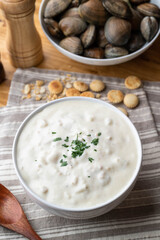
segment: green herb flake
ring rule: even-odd
[[[66,148],[68,148],[70,146],[66,144],[61,145]]]
[[[91,163],[95,160],[93,158],[89,157],[88,159]]]
[[[82,154],[82,152],[78,151],[80,152],[76,151],[73,151],[72,153],[72,157],[75,158],[78,156],[81,156]]]
[[[99,139],[98,138],[94,138],[96,139],[93,139],[91,143],[95,145],[97,145],[99,143]]]
[[[102,135],[100,131],[98,134],[98,136],[101,136]]]
[[[67,156],[65,155],[62,156],[65,158],[67,158]]]
[[[97,152],[97,149],[94,149],[95,152]]]
[[[60,161],[61,165],[61,167],[67,166],[68,164],[66,160],[65,162],[62,158]]]
[[[52,132],[52,134],[56,134],[56,132]]]
[[[87,177],[90,178],[90,176]]]
[[[69,138],[68,135],[64,141],[66,142],[69,142]]]
[[[90,145],[89,145],[85,147],[87,148],[86,149],[90,148]]]
[[[61,167],[66,166],[68,165],[67,161],[64,161],[61,165]]]
[[[35,161],[37,161],[36,159]]]
[[[54,139],[53,138],[53,142],[60,141],[63,139],[59,137]]]
[[[92,135],[90,134],[86,135],[89,137]]]
[[[84,141],[85,143],[85,139],[81,139]]]

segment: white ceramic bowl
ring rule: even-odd
[[[46,27],[43,20],[44,11],[47,3],[50,0],[42,0],[42,1],[39,12],[39,17],[41,26],[45,34],[48,39],[56,49],[66,56],[78,62],[85,63],[85,64],[101,66],[114,65],[126,62],[131,60],[135,58],[147,50],[154,42],[158,37],[160,33],[160,25],[158,31],[154,38],[148,43],[145,44],[142,48],[135,52],[125,56],[116,58],[108,59],[97,59],[89,58],[77,55],[70,52],[60,47],[57,40],[51,36]],[[155,3],[156,5],[160,7],[160,1],[158,0],[151,0],[151,3]]]
[[[141,167],[142,159],[142,148],[140,139],[136,129],[128,117],[126,117],[123,113],[113,106],[103,101],[95,99],[89,98],[76,97],[72,97],[70,98],[65,98],[57,100],[54,101],[46,104],[40,107],[31,113],[23,122],[18,130],[14,140],[13,147],[13,153],[12,151],[15,169],[18,177],[22,185],[32,200],[51,213],[64,217],[74,219],[86,219],[98,216],[103,214],[111,210],[121,203],[127,196],[134,186],[137,179]],[[51,204],[42,199],[31,190],[27,185],[23,179],[17,165],[17,155],[16,153],[17,145],[19,137],[25,126],[32,117],[41,111],[45,108],[53,104],[53,105],[58,103],[59,102],[67,101],[69,104],[69,101],[73,100],[74,98],[74,101],[88,101],[90,102],[103,104],[106,108],[110,108],[111,109],[123,118],[125,122],[129,125],[132,130],[136,140],[138,148],[138,159],[136,168],[133,176],[130,180],[126,185],[124,189],[111,200],[99,205],[98,206],[84,209],[74,209],[62,207],[60,207],[57,205]]]

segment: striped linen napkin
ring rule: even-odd
[[[37,233],[44,239],[55,240],[53,239],[72,240],[90,239],[99,240],[132,240],[137,239],[141,240],[152,239],[160,239],[160,141],[159,137],[160,129],[160,83],[150,82],[144,82],[143,87],[136,90],[131,90],[140,98],[140,104],[135,110],[128,110],[130,119],[136,127],[140,135],[143,147],[143,162],[141,171],[137,182],[134,188],[127,198],[117,208],[106,214],[99,217],[87,220],[74,220],[64,219],[50,214],[31,201],[26,194],[21,186],[17,177],[13,166],[11,153],[13,140],[19,126],[26,116],[33,110],[44,102],[36,102],[33,98],[22,100],[22,91],[24,84],[31,83],[40,79],[45,80],[46,84],[53,79],[60,78],[67,74],[67,72],[63,72],[47,70],[42,70],[34,68],[26,70],[18,69],[13,78],[10,90],[8,103],[6,107],[0,109],[0,182],[4,185],[14,194],[21,204],[31,224]],[[82,80],[88,83],[94,79],[101,79],[106,83],[107,87],[106,91],[102,95],[102,100],[107,101],[106,94],[109,89],[117,89],[121,90],[125,93],[132,92],[124,87],[124,80],[115,78],[106,77],[102,77],[86,74],[70,73],[74,79]],[[0,227],[0,240],[6,240],[25,239],[25,238],[4,228]]]

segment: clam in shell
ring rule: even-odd
[[[141,33],[139,32],[135,32],[131,34],[131,37],[127,45],[127,50],[128,48],[129,52],[134,52],[140,49],[145,43],[145,42],[144,38],[143,38]]]
[[[93,48],[85,49],[84,52],[84,56],[90,58],[103,59],[104,57],[104,49],[100,48],[95,47],[97,48]]]
[[[131,8],[132,16],[130,20],[132,29],[134,31],[139,31],[140,29],[140,24],[143,18],[144,17],[140,14],[141,13],[136,10],[137,9]]]
[[[128,41],[130,37],[131,33],[131,23],[124,19],[119,18],[115,17],[110,17],[106,23],[105,26],[105,30],[104,30],[106,38],[108,41],[110,43],[117,46],[121,46],[125,45]]]
[[[129,54],[128,50],[122,47],[113,46],[110,44],[108,44],[105,48],[105,57],[108,58],[115,58],[124,56]]]
[[[84,48],[86,48],[90,46],[94,43],[96,36],[96,27],[93,25],[89,25],[87,29],[84,33],[82,33],[81,37],[80,37],[83,44]]]
[[[143,36],[147,42],[151,41],[157,32],[158,30],[158,23],[155,17],[147,17],[149,16],[146,17],[142,20],[140,28],[141,30],[141,32]]]
[[[76,8],[71,8],[64,12],[64,13],[61,17],[61,19],[67,17],[80,17],[79,13],[78,8],[74,7]]]
[[[131,18],[132,14],[128,4],[123,0],[103,0],[103,5],[109,13],[110,13],[114,16],[122,18],[127,18],[125,19]]]
[[[104,28],[102,27],[100,28],[99,29],[97,35],[97,43],[98,47],[100,47],[104,48],[108,43],[108,42],[105,36],[104,32]]]
[[[78,37],[67,37],[60,41],[59,45],[66,50],[74,54],[81,55],[83,52],[83,47],[81,41]]]
[[[158,18],[160,18],[160,10],[157,5],[150,3],[143,3],[145,4],[141,4],[137,6],[137,10],[142,14],[146,16],[152,16]]]
[[[63,34],[60,29],[58,23],[54,20],[50,18],[44,18],[44,21],[46,25],[48,30],[53,37],[62,38]]]
[[[44,13],[44,17],[48,18],[57,16],[59,14],[63,12],[68,7],[72,0],[51,0],[47,3]]]
[[[79,17],[65,17],[67,18],[63,18],[59,23],[59,26],[64,35],[67,36],[78,35],[85,31],[87,27],[87,24]]]
[[[84,3],[79,6],[79,13],[82,18],[87,22],[94,25],[98,25],[103,26],[105,23],[109,15],[103,6],[101,0],[90,0]]]

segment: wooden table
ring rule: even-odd
[[[38,67],[40,68],[57,69],[79,72],[90,73],[107,76],[121,77],[124,78],[130,74],[139,76],[143,80],[156,81],[160,81],[160,36],[151,48],[139,57],[129,62],[122,64],[114,66],[107,66],[103,67],[86,65],[76,62],[64,56],[55,49],[47,39],[42,31],[39,21],[38,16],[38,12],[41,0],[36,0],[35,22],[36,26],[40,34],[42,41],[43,46],[44,60]],[[0,106],[5,106],[7,102],[8,97],[8,93],[12,77],[16,69],[9,63],[8,56],[5,44],[6,25],[1,13],[0,14],[0,45],[1,59],[5,69],[6,75],[6,81],[0,84]]]

